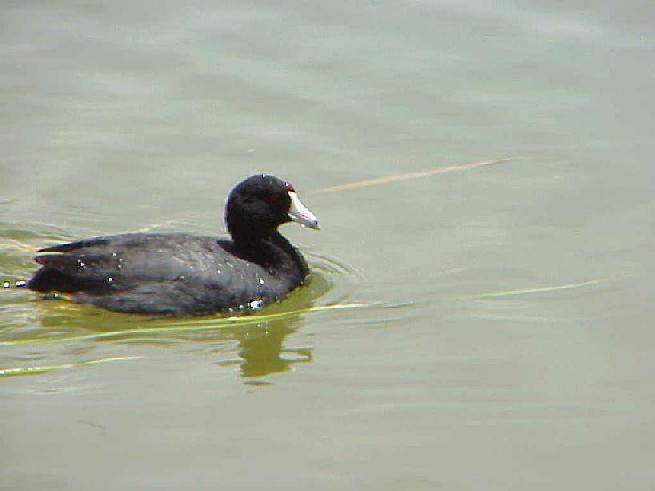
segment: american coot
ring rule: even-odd
[[[291,184],[271,175],[254,175],[239,183],[229,194],[225,211],[225,222],[233,240],[194,236],[180,233],[137,233],[98,237],[41,249],[35,260],[41,267],[27,284],[28,288],[41,292],[58,292],[69,294],[73,302],[96,305],[117,312],[174,315],[200,315],[220,312],[247,311],[279,300],[307,280],[309,269],[302,255],[277,230],[279,225],[292,221],[314,229],[319,228],[317,219],[300,201]]]

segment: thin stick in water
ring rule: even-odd
[[[443,167],[421,171],[380,177],[329,187],[319,189],[304,194],[317,194],[337,192],[390,183],[431,176],[453,172],[457,172],[487,166],[508,162],[511,158],[498,159],[476,162],[459,165]]]

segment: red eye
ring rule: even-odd
[[[295,192],[295,190],[290,182],[285,182],[284,185],[287,192]]]

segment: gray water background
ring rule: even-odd
[[[280,313],[310,306],[361,303],[368,307],[306,313],[251,325],[189,333],[137,334],[102,340],[83,336],[149,327],[146,320],[43,300],[24,290],[0,289],[0,368],[60,367],[44,374],[0,377],[0,488],[10,490],[110,489],[573,490],[651,490],[655,481],[655,369],[653,285],[654,150],[655,10],[653,2],[367,1],[63,2],[5,1],[0,5],[0,278],[12,282],[30,277],[34,249],[69,239],[138,230],[180,230],[203,234],[223,233],[222,208],[226,193],[241,177],[267,171],[290,180],[322,223],[319,234],[288,225],[283,232],[308,255],[316,281],[269,312]],[[515,158],[506,164],[327,194],[311,193],[327,186],[501,157]],[[59,343],[12,345],[13,339],[74,338]],[[94,365],[81,362],[119,358]]]

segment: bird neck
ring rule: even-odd
[[[286,269],[292,271],[298,275],[301,280],[305,278],[309,272],[308,267],[303,257],[295,247],[282,235],[279,232],[275,231],[267,237],[255,237],[243,235],[232,236],[235,250],[240,255],[264,267],[272,267]]]

